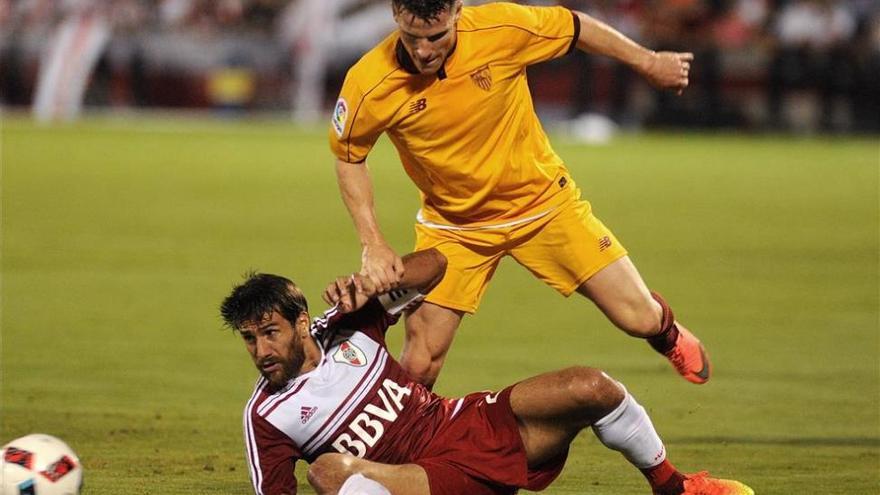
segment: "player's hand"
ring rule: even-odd
[[[393,250],[389,245],[384,243],[369,244],[364,247],[362,254],[362,266],[360,274],[368,278],[378,293],[382,293],[387,292],[396,287],[402,278],[404,273],[404,266],[402,260]]]
[[[659,89],[673,90],[680,96],[689,83],[689,71],[694,57],[692,53],[665,52],[654,52],[644,67],[641,71],[644,77],[655,87]]]
[[[338,305],[341,313],[349,313],[360,309],[369,299],[377,294],[375,287],[368,278],[356,273],[348,276],[339,277],[328,285],[322,296],[323,300],[329,305]]]

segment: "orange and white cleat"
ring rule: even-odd
[[[722,479],[712,478],[708,476],[708,472],[704,471],[688,475],[684,482],[684,490],[682,495],[755,495],[753,489],[738,481]]]
[[[710,374],[710,365],[708,355],[705,349],[699,340],[689,331],[678,323],[677,326],[679,333],[674,348],[663,355],[668,358],[680,375],[690,382],[697,384],[702,384],[708,381]]]

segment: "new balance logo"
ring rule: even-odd
[[[608,236],[603,236],[599,241],[599,248],[600,252],[604,251],[612,245],[612,241],[611,240]]]
[[[420,98],[414,102],[410,103],[409,110],[409,114],[414,114],[422,111],[426,109],[427,105],[426,98]]]
[[[301,409],[301,423],[304,424],[310,420],[317,410],[316,406],[311,407],[307,406],[303,406]]]

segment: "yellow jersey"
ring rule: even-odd
[[[456,27],[457,42],[437,75],[418,74],[396,31],[363,56],[348,72],[333,114],[329,135],[332,152],[341,160],[352,163],[364,161],[381,133],[385,131],[396,148],[406,172],[422,193],[422,209],[419,218],[426,222],[461,227],[489,226],[521,220],[537,215],[579,195],[561,159],[553,150],[536,115],[526,79],[526,66],[565,55],[574,48],[579,32],[579,21],[572,11],[561,7],[529,7],[506,2],[464,8]]]

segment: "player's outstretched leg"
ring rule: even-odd
[[[641,471],[651,486],[654,495],[754,495],[754,490],[737,481],[713,478],[709,477],[707,471],[689,475],[682,474],[667,460],[667,452],[644,408],[624,389],[624,398],[615,409],[592,425],[593,431],[604,445],[623,454],[626,459]]]
[[[667,357],[679,373],[687,380],[699,384],[704,383],[709,379],[710,369],[707,353],[698,339],[678,322],[675,321],[673,314],[666,302],[658,294],[650,292],[638,271],[627,255],[608,265],[579,286],[576,291],[592,300],[617,327],[634,337],[646,339],[655,350]]]
[[[652,292],[652,296],[662,308],[661,327],[660,333],[648,339],[650,345],[656,350],[668,358],[677,371],[687,380],[693,383],[700,384],[705,383],[710,378],[710,365],[708,355],[703,345],[690,331],[675,320],[672,312],[665,300],[658,293]]]
[[[711,478],[704,472],[691,475],[682,474],[667,458],[667,452],[646,411],[626,390],[622,385],[598,369],[577,367],[540,375],[516,384],[510,391],[510,406],[520,423],[520,432],[530,467],[542,466],[566,452],[571,442],[583,428],[591,427],[603,445],[619,452],[644,475],[655,495],[753,495],[753,490],[738,482]]]

